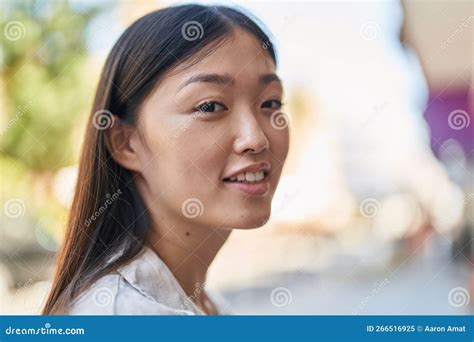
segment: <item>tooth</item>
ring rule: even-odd
[[[231,176],[230,181],[236,181],[236,177],[232,177]]]
[[[241,175],[240,173],[237,177],[237,180],[240,181],[244,181],[246,178],[245,174],[243,172]]]
[[[249,181],[255,181],[255,174],[250,172],[246,172],[245,175],[246,180]]]
[[[263,179],[264,177],[264,172],[262,171],[260,171],[256,173],[256,181],[259,181]]]

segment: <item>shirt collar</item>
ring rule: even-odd
[[[117,272],[122,275],[127,282],[142,294],[152,299],[173,309],[190,311],[198,315],[206,315],[203,311],[197,307],[191,298],[189,298],[170,270],[154,251],[145,246],[138,256],[130,262],[119,268]],[[203,291],[202,285],[201,288],[196,287],[196,291]]]

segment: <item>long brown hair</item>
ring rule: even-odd
[[[134,125],[140,106],[166,72],[175,66],[196,56],[198,52],[225,40],[236,26],[249,32],[262,42],[262,46],[276,63],[275,52],[269,38],[249,16],[237,10],[222,6],[183,5],[155,11],[139,19],[126,30],[114,46],[105,63],[98,86],[85,137],[79,165],[78,179],[65,238],[59,257],[57,268],[51,291],[44,307],[43,314],[65,314],[74,299],[96,280],[121,266],[136,256],[144,246],[149,226],[148,212],[134,184],[132,172],[115,162],[107,148],[105,131],[117,120],[129,125]]]

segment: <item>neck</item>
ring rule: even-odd
[[[149,246],[154,250],[165,263],[179,282],[186,294],[197,304],[202,307],[205,297],[205,293],[203,289],[206,279],[207,270],[218,252],[228,237],[231,231],[226,229],[217,229],[195,225],[191,222],[176,222],[172,226],[169,221],[162,220],[161,222],[154,222],[148,242]]]

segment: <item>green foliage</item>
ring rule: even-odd
[[[54,171],[75,161],[73,152],[75,148],[72,133],[82,113],[87,112],[92,90],[84,73],[87,64],[88,52],[85,33],[87,25],[105,8],[96,6],[83,6],[79,9],[72,7],[70,2],[63,0],[53,1],[14,1],[1,4],[3,16],[0,25],[2,36],[1,74],[2,80],[2,98],[1,153],[6,157],[16,159],[32,171]]]

